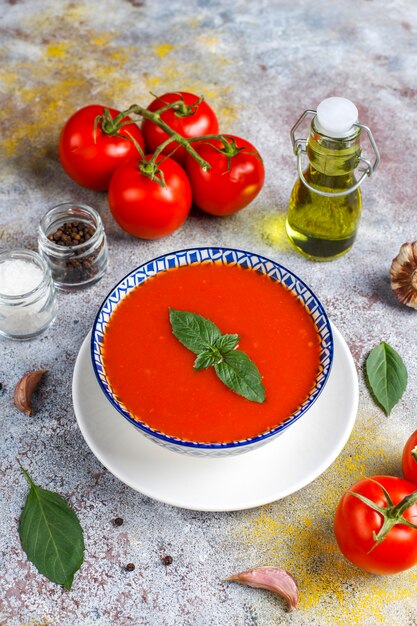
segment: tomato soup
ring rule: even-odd
[[[224,443],[254,437],[277,426],[292,414],[309,395],[319,370],[320,352],[319,336],[315,324],[302,304],[285,286],[258,272],[238,266],[209,263],[185,266],[159,273],[134,289],[120,302],[112,314],[104,335],[103,360],[108,381],[115,394],[134,418],[167,435],[199,443]],[[169,307],[199,314],[213,321],[223,333],[237,333],[240,337],[238,347],[252,359],[260,371],[266,394],[266,402],[256,403],[234,393],[217,378],[213,367],[198,371],[192,368],[196,355],[183,346],[173,335],[169,319]]]

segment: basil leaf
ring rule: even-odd
[[[40,573],[45,575],[49,580],[63,585],[70,591],[75,573],[80,567],[83,562],[84,549],[83,532],[77,516],[62,496],[54,492],[46,490],[34,484],[27,471],[21,468],[29,483],[30,489],[19,522],[19,533],[22,547],[28,558],[36,567]]]
[[[199,370],[207,368],[215,364],[216,362],[216,358],[212,351],[206,351],[199,354],[195,360],[194,365],[194,369]]]
[[[173,334],[182,344],[197,355],[194,364],[196,370],[204,369],[214,365],[215,371],[217,375],[223,383],[238,394],[248,399],[259,403],[265,401],[265,391],[260,374],[256,366],[244,352],[235,349],[240,337],[236,334],[222,334],[218,327],[212,322],[200,315],[185,311],[180,311],[169,308],[169,316]]]
[[[406,388],[408,379],[407,370],[400,356],[389,344],[383,342],[371,351],[366,360],[366,372],[370,387],[376,400],[382,407],[387,415],[390,415],[392,409],[401,398]]]
[[[220,338],[216,340],[215,346],[223,355],[228,352],[232,350],[237,346],[239,339],[239,334],[223,334]]]
[[[265,391],[259,371],[256,366],[245,353],[239,350],[233,350],[225,355],[223,361],[214,365],[216,373],[223,383],[238,394],[249,400],[260,403],[265,401]]]
[[[220,331],[214,323],[200,315],[191,312],[176,310],[169,308],[169,317],[173,333],[178,340],[188,349],[197,354],[205,351],[215,344],[216,340],[222,336]]]

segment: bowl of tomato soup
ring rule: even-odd
[[[93,326],[91,341],[92,364],[101,389],[114,408],[147,438],[174,451],[203,456],[231,455],[251,450],[270,441],[281,434],[301,417],[308,420],[308,411],[321,392],[328,379],[333,359],[333,338],[329,321],[322,305],[308,286],[293,273],[273,260],[251,252],[228,248],[206,247],[176,251],[156,258],[133,270],[115,286],[101,305]],[[237,350],[244,352],[256,366],[261,376],[265,400],[253,402],[224,384],[213,367],[194,369],[196,354],[183,345],[173,333],[169,313],[170,309],[191,312],[213,322],[223,334],[238,334]]]

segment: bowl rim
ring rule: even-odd
[[[118,412],[134,426],[152,438],[158,439],[168,444],[190,448],[208,450],[235,449],[255,444],[275,436],[284,431],[308,411],[321,394],[330,376],[334,358],[334,340],[330,321],[321,302],[310,287],[293,272],[280,263],[261,254],[237,248],[233,248],[226,246],[196,246],[164,253],[145,261],[122,277],[111,289],[107,294],[100,305],[93,323],[90,342],[90,355],[94,373],[101,389],[107,399]],[[135,274],[147,265],[170,256],[185,253],[191,253],[196,251],[227,252],[234,252],[249,256],[255,256],[263,262],[271,263],[291,276],[308,291],[317,303],[319,310],[325,321],[324,327],[327,331],[327,346],[329,363],[325,372],[321,372],[323,379],[320,388],[309,394],[304,402],[305,406],[299,405],[287,419],[272,429],[250,438],[221,443],[203,443],[186,440],[171,436],[156,430],[142,422],[133,418],[108,392],[97,370],[97,364],[95,358],[96,328],[102,309],[116,289],[129,277]],[[156,271],[155,275],[163,271],[169,271],[165,269]],[[320,336],[321,331],[317,329]],[[310,316],[311,314],[305,306]],[[135,289],[138,285],[131,288]]]

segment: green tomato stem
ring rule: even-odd
[[[177,107],[183,105],[183,101],[179,100],[171,103],[169,103],[160,108],[155,111],[158,115],[160,115],[166,111]]]
[[[210,134],[212,135],[207,135],[191,138],[187,140],[191,142],[213,140],[220,140],[223,144],[223,148],[215,148],[227,156],[235,156],[240,150],[236,148],[235,142],[230,143],[227,138],[227,135],[218,135]]]
[[[133,109],[132,105],[128,110],[120,112],[113,120],[114,124],[119,124],[123,118],[129,116],[135,112]]]
[[[155,163],[160,154],[162,153],[166,146],[167,146],[171,143],[172,143],[176,140],[174,136],[170,136],[162,143],[156,148],[150,160],[151,163]]]
[[[121,121],[125,116],[124,112],[121,113],[113,119],[109,110],[110,109],[105,108],[102,115],[97,116],[94,123],[94,137],[96,137],[97,126],[100,122],[102,132],[106,135],[116,135],[120,129],[124,126],[128,124],[132,124],[132,121]]]
[[[405,496],[403,500],[397,504],[394,508],[395,514],[395,516],[402,516],[405,512],[405,511],[416,503],[417,503],[417,491],[416,491],[406,496]]]
[[[386,490],[380,483],[372,479],[368,479],[379,485],[387,499],[387,507],[381,507],[368,498],[355,492],[350,491],[346,492],[364,502],[363,503],[379,513],[383,519],[383,523],[378,533],[374,533],[374,544],[370,552],[383,541],[391,529],[398,524],[402,524],[417,529],[417,525],[413,524],[402,515],[417,502],[417,490],[406,496],[395,506]]]
[[[175,141],[185,149],[187,153],[193,157],[205,171],[211,168],[210,164],[200,157],[200,156],[192,147],[189,140],[183,137],[172,129],[171,127],[162,120],[159,113],[150,111],[138,105],[132,105],[125,114],[134,113],[153,122],[168,134],[171,141]],[[160,145],[153,155],[152,159],[156,159],[155,155],[160,147]],[[166,145],[170,143],[167,139]],[[161,150],[157,153],[160,154]]]
[[[205,171],[211,169],[210,164],[200,156],[191,144],[199,141],[218,140],[223,143],[223,148],[215,148],[229,159],[239,153],[240,149],[236,147],[235,140],[228,141],[227,136],[211,134],[190,138],[186,138],[175,131],[161,118],[161,114],[169,109],[185,106],[182,100],[179,100],[168,104],[155,111],[151,111],[136,104],[131,105],[127,110],[120,113],[113,121],[114,126],[120,125],[121,121],[124,117],[136,114],[152,122],[166,132],[169,137],[157,147],[149,162],[154,165],[158,157],[169,144],[175,142],[184,148],[184,149],[200,166]]]

